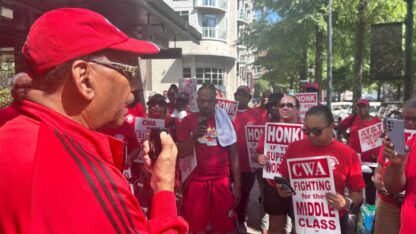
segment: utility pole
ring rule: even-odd
[[[333,90],[332,83],[332,59],[333,61],[332,52],[332,0],[329,0],[329,9],[327,29],[328,33],[328,46],[327,65],[327,79],[328,83],[327,92],[327,106],[330,110],[331,109],[332,97],[332,88]]]
[[[405,23],[406,27],[405,44],[405,58],[404,91],[404,102],[412,97],[413,97],[413,64],[412,60],[413,46],[413,21],[414,23],[413,16],[413,0],[406,0],[407,4],[407,18]]]

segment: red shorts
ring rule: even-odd
[[[235,227],[235,218],[236,218],[234,206],[234,198],[230,189],[230,182],[228,177],[219,179],[202,181],[190,181],[186,189],[184,196],[183,203],[184,217],[189,224],[190,231],[194,232],[204,232],[209,222],[212,226],[214,232],[226,232],[233,231]]]

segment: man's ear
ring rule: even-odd
[[[90,76],[91,74],[91,68],[87,61],[79,60],[75,60],[72,64],[71,68],[72,78],[75,86],[78,91],[81,95],[81,96],[90,101],[94,98],[94,86]]]

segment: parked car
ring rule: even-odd
[[[349,115],[349,112],[352,107],[352,102],[332,102],[331,104],[331,108],[335,121],[337,122],[342,119],[343,119]],[[321,102],[322,105],[326,105],[326,102]]]
[[[376,116],[382,119],[383,121],[387,118],[393,118],[400,119],[403,107],[403,102],[397,101],[387,101],[389,102],[384,102],[380,104],[379,108],[377,110]]]

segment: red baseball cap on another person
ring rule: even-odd
[[[30,30],[22,50],[24,57],[28,60],[30,72],[34,74],[40,75],[45,73],[58,65],[76,58],[106,49],[110,49],[127,52],[139,55],[150,54],[154,54],[159,52],[159,48],[151,42],[130,38],[107,20],[104,16],[90,10],[77,8],[61,8],[45,13],[35,21]]]
[[[359,99],[356,103],[356,105],[369,105],[369,101],[366,99]]]
[[[243,85],[244,86],[239,86],[236,91],[236,93],[242,91],[240,92],[245,92],[246,94],[251,95],[251,88],[247,86]]]
[[[310,82],[306,84],[306,88],[308,89],[312,89],[319,90],[319,86],[317,82]]]

